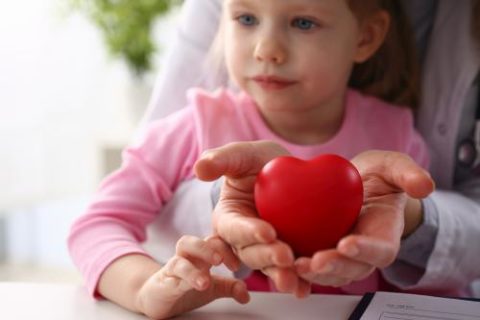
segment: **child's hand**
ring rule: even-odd
[[[200,160],[196,163],[195,170],[198,177],[203,180],[215,180],[225,174],[226,179],[222,189],[219,201],[216,206],[213,215],[213,222],[214,232],[231,245],[243,263],[250,268],[260,270],[271,278],[280,292],[293,293],[300,297],[306,296],[310,291],[310,284],[299,277],[294,267],[294,258],[292,250],[288,245],[277,239],[274,228],[268,223],[258,217],[255,207],[254,198],[254,185],[257,174],[267,162],[276,157],[289,154],[283,148],[272,142],[259,141],[251,142],[232,143],[217,149],[211,150],[204,154]]]
[[[184,236],[177,242],[176,255],[169,260],[165,266],[146,281],[137,295],[137,309],[149,317],[155,319],[163,319],[192,310],[221,297],[230,297],[241,303],[248,303],[249,295],[245,285],[242,281],[213,275],[209,271],[212,266],[217,266],[223,262],[229,269],[234,270],[238,268],[239,261],[233,253],[228,245],[219,238],[215,237],[204,240],[191,236]]]
[[[299,258],[296,262],[297,270],[304,279],[322,285],[341,286],[366,277],[377,268],[385,268],[394,261],[399,250],[401,238],[407,228],[403,226],[411,220],[421,221],[421,219],[409,217],[406,209],[407,199],[411,202],[425,197],[433,191],[434,187],[433,181],[428,173],[417,165],[411,158],[401,153],[377,151],[368,151],[360,154],[352,160],[362,176],[365,193],[365,198],[363,207],[357,223],[352,233],[341,240],[335,249],[318,252],[311,258]],[[411,226],[407,229],[416,228]]]

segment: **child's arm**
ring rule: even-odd
[[[242,281],[211,275],[209,271],[211,267],[223,263],[232,270],[237,268],[239,262],[228,245],[218,238],[213,238],[202,240],[192,236],[184,236],[177,242],[176,255],[169,260],[165,266],[160,265],[149,257],[138,254],[127,255],[117,259],[105,270],[100,279],[98,290],[101,295],[132,311],[144,314],[153,319],[163,319],[192,310],[221,297],[230,297],[241,303],[248,303],[249,297],[245,285]]]

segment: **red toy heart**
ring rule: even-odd
[[[261,218],[271,223],[276,230],[279,238],[289,244],[297,256],[311,256],[317,251],[335,247],[338,241],[344,236],[350,232],[362,207],[363,199],[363,185],[359,172],[349,161],[339,156],[331,154],[325,154],[308,161],[303,160],[292,157],[278,157],[268,162],[257,176],[255,187],[255,201],[257,210]]]

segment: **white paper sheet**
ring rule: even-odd
[[[480,320],[480,302],[448,298],[444,298],[410,294],[381,292],[377,292],[360,319],[363,320],[454,320]]]

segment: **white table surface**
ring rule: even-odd
[[[41,320],[45,319],[54,320],[81,320],[109,319],[122,320],[136,320],[147,318],[127,311],[107,301],[95,301],[87,295],[86,291],[83,287],[74,285],[40,284],[8,282],[0,282],[0,320],[19,320],[30,319]],[[360,296],[316,295],[312,295],[306,299],[297,299],[290,295],[275,293],[251,293],[251,301],[246,305],[240,305],[229,299],[222,299],[174,319],[205,320],[244,320],[248,319],[263,320],[273,319],[277,320],[286,319],[304,320],[308,319],[327,320],[347,320],[349,315],[360,300]]]

